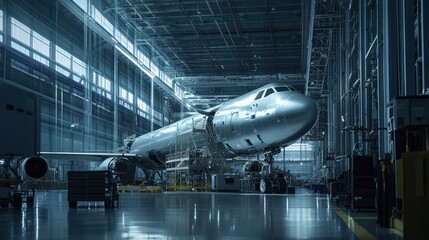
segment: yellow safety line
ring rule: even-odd
[[[347,216],[344,211],[338,209],[334,209],[335,213],[341,218],[354,233],[359,239],[363,239],[367,240],[372,239],[376,240],[376,237],[375,237],[366,230],[351,217]]]

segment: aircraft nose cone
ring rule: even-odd
[[[285,123],[289,128],[293,128],[297,135],[301,136],[307,133],[313,127],[316,122],[318,118],[318,108],[315,102],[310,98],[300,93],[295,93],[294,95],[290,96],[280,108],[280,111],[284,118]]]

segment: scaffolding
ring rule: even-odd
[[[205,117],[192,119],[192,127],[182,131],[177,128],[175,142],[172,146],[166,160],[167,190],[176,191],[197,191],[210,190],[210,175],[217,173],[225,173],[228,169],[225,158],[220,150],[218,152],[215,135],[212,128],[212,116],[203,116]]]

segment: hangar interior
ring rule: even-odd
[[[5,133],[0,141],[1,179],[24,176],[15,155],[23,155],[33,152],[116,152],[127,145],[126,141],[174,123],[197,112],[213,108],[269,83],[285,84],[313,99],[318,105],[318,121],[307,134],[274,156],[274,165],[285,174],[289,187],[298,187],[322,194],[328,194],[329,201],[355,209],[370,209],[376,211],[377,224],[383,227],[399,229],[409,236],[422,230],[423,216],[429,213],[429,208],[423,204],[428,198],[429,110],[429,28],[429,2],[422,0],[346,0],[342,1],[324,0],[281,1],[207,0],[126,0],[65,0],[43,1],[0,1],[0,92],[2,96],[20,96],[16,102],[34,101],[33,108],[22,111],[36,120],[35,129],[4,120],[13,106],[2,100],[0,130]],[[41,190],[66,188],[67,171],[94,170],[103,160],[76,157],[71,159],[47,158],[49,172],[41,179],[24,179],[27,185]],[[164,188],[174,185],[173,191],[196,189],[196,172],[178,165],[192,164],[172,160],[170,169],[151,173],[137,168],[135,182],[147,184],[149,175]],[[212,170],[210,174],[242,174],[245,162],[265,159],[263,153],[223,160],[228,170]],[[178,134],[173,144],[177,149],[183,139]],[[406,184],[416,183],[417,187],[409,192]]]

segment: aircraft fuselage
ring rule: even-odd
[[[131,146],[130,153],[136,154],[140,160],[137,164],[142,168],[161,169],[165,168],[166,155],[178,151],[185,151],[189,149],[203,147],[206,143],[206,131],[194,131],[203,128],[211,127],[214,139],[223,155],[227,157],[253,154],[290,145],[308,132],[316,124],[318,117],[318,109],[316,103],[308,97],[290,87],[280,84],[269,84],[251,92],[224,103],[217,107],[207,111],[205,114],[199,113],[157,130],[137,137]],[[182,138],[185,134],[192,132],[192,138]]]

